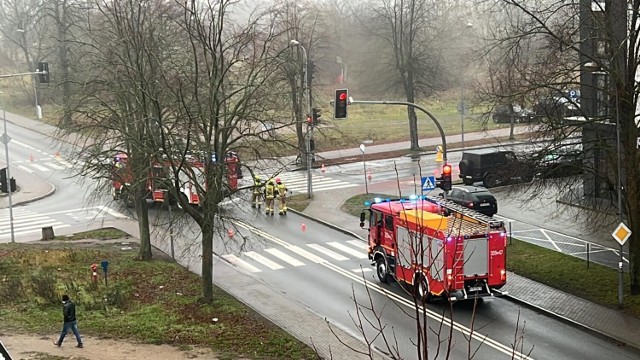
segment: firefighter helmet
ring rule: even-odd
[[[280,178],[277,178],[275,179],[276,183],[281,183],[281,182]]]

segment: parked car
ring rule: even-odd
[[[497,202],[495,198],[486,188],[477,186],[453,186],[447,195],[447,199],[461,205],[479,212],[490,217],[496,214],[498,210]]]
[[[518,105],[501,105],[496,107],[492,115],[493,123],[529,123],[535,119],[535,114],[532,110],[526,109]]]
[[[553,120],[561,120],[566,117],[582,116],[581,109],[578,100],[571,100],[562,94],[551,96],[541,99],[532,107],[536,118],[547,118]]]
[[[527,182],[532,180],[536,174],[536,168],[531,163],[520,160],[513,151],[508,151],[493,149],[477,149],[463,152],[462,159],[459,164],[460,172],[460,176],[465,185],[471,185],[477,182],[482,182],[485,188],[490,188],[499,185],[503,185],[520,182]]]
[[[573,149],[569,150],[565,149],[559,149],[551,152],[544,156],[541,162],[541,167],[539,175],[545,178],[551,178],[578,175],[582,173],[583,161],[583,154],[581,150]]]

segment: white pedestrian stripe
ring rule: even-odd
[[[232,254],[228,254],[226,255],[222,255],[223,258],[233,265],[253,273],[261,272],[261,270],[254,266],[239,258]]]
[[[44,172],[48,172],[51,170],[47,168],[36,163],[31,163],[30,166],[37,169],[38,170]]]
[[[34,171],[30,169],[25,166],[21,165],[18,165],[17,167],[26,172],[31,174],[31,173],[35,172]]]
[[[321,263],[326,262],[326,260],[307,251],[299,247],[295,246],[290,246],[286,248],[291,251],[315,263]]]
[[[262,255],[252,251],[249,251],[244,253],[244,255],[270,268],[273,270],[283,269],[283,266],[280,265],[263,256]]]
[[[54,163],[45,163],[45,165],[50,167],[56,170],[63,170],[66,168],[64,167],[63,167]]]
[[[328,256],[338,261],[343,261],[348,260],[348,258],[330,250],[318,244],[307,244],[307,246],[313,249],[318,252]]]
[[[322,175],[312,173],[312,185],[314,191],[337,190],[338,189],[360,186],[362,185],[359,184],[337,179]],[[307,191],[307,174],[304,172],[284,172],[272,177],[275,178],[280,178],[288,189],[289,190],[296,193],[303,193]],[[260,175],[261,179],[266,180],[270,179],[271,175]]]
[[[13,232],[14,236],[19,236],[41,232],[43,227],[54,227],[58,229],[70,226],[49,216],[24,209],[20,207],[13,209]],[[0,239],[5,240],[11,238],[11,222],[9,209],[0,209]]]
[[[357,273],[370,272],[374,270],[370,268],[364,268],[365,267],[361,268],[353,269],[351,271],[355,273]]]
[[[343,252],[356,258],[363,259],[367,259],[368,257],[366,253],[361,251],[358,251],[352,248],[348,247],[341,243],[337,242],[328,242],[327,245],[331,246]]]
[[[269,249],[265,249],[265,251],[278,258],[286,262],[291,265],[296,267],[305,265],[304,264],[304,263],[292,257],[277,249],[273,248],[267,248]]]
[[[368,250],[369,247],[367,243],[360,240],[350,240],[346,242],[357,247],[358,248],[365,250]]]

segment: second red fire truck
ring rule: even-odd
[[[197,184],[201,185],[206,189],[204,182],[204,162],[198,157],[187,155],[179,176],[180,187],[178,191],[180,196],[184,198],[186,203],[196,206],[200,204],[200,198],[197,192]],[[166,199],[169,187],[173,182],[171,175],[171,160],[166,159],[162,161],[152,161],[150,173],[146,180],[147,194],[147,200],[156,203],[163,203]],[[133,203],[131,194],[128,190],[133,181],[132,173],[128,163],[128,156],[122,152],[113,157],[112,184],[112,195],[114,200],[123,199],[129,206]],[[235,190],[238,186],[238,179],[242,178],[239,157],[235,152],[228,152],[225,157],[227,184],[230,190]],[[212,163],[217,162],[214,156]]]
[[[407,199],[384,200],[378,199],[360,215],[360,226],[364,228],[367,215],[369,219],[368,252],[369,258],[375,267],[378,279],[385,284],[393,279],[399,282],[407,284],[421,301],[428,302],[437,297],[452,300],[504,295],[500,290],[506,283],[506,256],[507,236],[503,222],[468,209],[439,197],[418,196]]]

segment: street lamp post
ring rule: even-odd
[[[313,128],[311,124],[307,123],[307,129],[305,142],[306,152],[307,187],[307,194],[308,198],[311,198],[313,194],[312,187],[312,178],[311,167],[312,163],[311,142],[313,135]],[[290,40],[290,46],[302,48],[303,56],[304,72],[303,76],[304,86],[303,91],[306,92],[307,98],[307,119],[311,114],[311,96],[308,84],[308,58],[306,49],[298,40]]]
[[[8,143],[9,145],[10,138],[7,132],[7,124],[6,111],[3,105],[3,110],[4,132],[2,138],[2,142],[4,143],[6,164],[7,182],[6,186],[8,191],[9,209],[10,225],[11,243],[15,243],[14,221],[13,212],[12,196],[11,181],[10,168]]]
[[[464,137],[465,133],[464,126],[464,119],[466,108],[465,102],[464,99],[464,89],[465,85],[464,76],[464,71],[463,74],[463,79],[461,87],[460,96],[460,107],[459,112],[460,110],[461,128],[461,144],[463,149],[465,146],[465,141]],[[473,28],[474,24],[469,22],[465,26],[466,29]]]
[[[363,155],[363,168],[364,172],[363,172],[365,183],[365,193],[368,194],[368,186],[367,173],[366,164],[365,151],[366,149],[365,144],[360,144],[360,147],[359,147]]]

